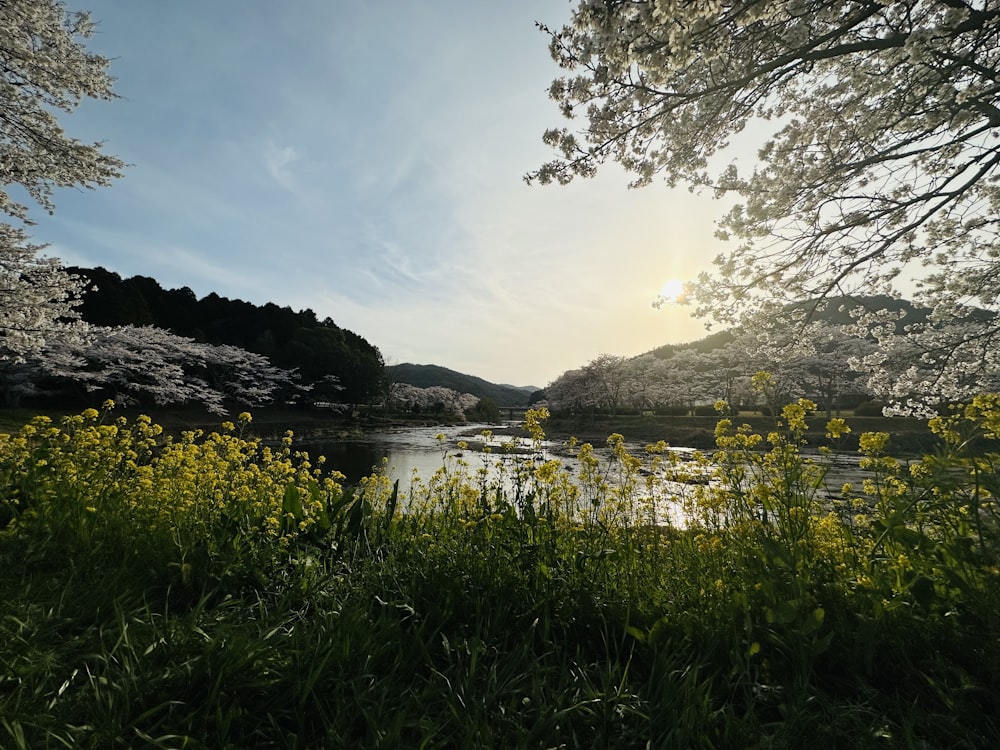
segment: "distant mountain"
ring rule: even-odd
[[[434,386],[446,387],[461,393],[470,393],[481,398],[488,397],[494,400],[500,407],[524,406],[528,404],[529,396],[539,389],[533,386],[516,386],[495,384],[480,378],[435,365],[404,364],[386,366],[386,373],[390,382],[404,383],[423,388]]]
[[[826,300],[826,304],[822,308],[814,310],[812,301],[787,306],[786,310],[794,312],[798,308],[807,311],[811,320],[824,322],[834,325],[845,325],[853,322],[850,312],[853,308],[862,307],[872,311],[887,310],[894,312],[905,311],[906,315],[898,324],[900,328],[907,324],[924,321],[931,312],[929,308],[916,306],[908,300],[894,298],[883,295],[874,295],[863,297],[833,297]],[[724,329],[698,340],[684,343],[663,345],[648,352],[657,358],[666,359],[680,351],[691,350],[701,353],[706,353],[723,347],[733,342],[735,335],[733,329]],[[970,316],[992,315],[986,311],[971,311]]]

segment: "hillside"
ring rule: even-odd
[[[884,295],[875,295],[864,297],[833,297],[828,299],[825,306],[813,311],[814,302],[809,301],[787,307],[785,311],[790,312],[789,325],[797,325],[803,310],[807,313],[810,320],[823,322],[833,325],[847,325],[853,321],[849,311],[856,307],[864,307],[873,311],[884,309],[895,312],[906,311],[906,317],[899,322],[900,329],[906,324],[925,320],[930,312],[928,308],[916,306],[908,300],[892,298]],[[724,329],[711,334],[701,339],[689,342],[663,345],[647,352],[658,358],[666,359],[681,351],[692,351],[702,354],[720,349],[732,343],[735,337],[734,329]],[[990,313],[985,311],[973,311],[970,315],[977,316]]]
[[[191,289],[165,289],[155,279],[139,276],[125,278],[103,268],[74,268],[68,270],[89,280],[93,286],[85,293],[80,310],[83,321],[100,326],[152,325],[211,344],[230,344],[267,356],[276,366],[296,370],[304,383],[314,384],[312,394],[323,399],[358,403],[369,401],[382,387],[386,376],[389,382],[407,383],[419,387],[442,386],[460,392],[493,399],[500,407],[525,406],[537,387],[501,385],[435,365],[402,364],[384,368],[380,351],[359,335],[338,326],[330,319],[319,320],[312,310],[297,311],[270,303],[260,306],[237,299],[229,299],[213,293],[199,300]],[[324,385],[327,376],[334,376],[342,388],[340,392],[326,392]]]
[[[488,397],[494,400],[501,407],[527,406],[530,395],[538,389],[532,386],[521,387],[491,383],[481,378],[465,374],[440,366],[405,363],[405,364],[386,366],[386,374],[391,382],[408,384],[424,388],[434,386],[446,387],[462,393],[470,393],[481,398]]]
[[[212,293],[199,299],[190,288],[165,289],[154,279],[142,276],[124,278],[103,268],[85,268],[69,267],[69,271],[88,280],[93,285],[84,295],[79,311],[84,322],[101,326],[155,326],[203,343],[232,345],[266,356],[274,365],[297,372],[303,384],[312,385],[311,395],[317,399],[361,404],[377,396],[382,385],[383,359],[378,349],[357,333],[339,327],[329,318],[319,320],[315,312],[309,309],[297,311],[270,303],[258,305],[238,299],[231,299]],[[332,378],[339,385],[331,390]]]

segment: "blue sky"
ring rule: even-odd
[[[722,247],[712,236],[712,222],[723,209],[710,198],[656,185],[633,192],[617,167],[570,186],[526,186],[522,175],[551,156],[541,133],[564,122],[545,92],[559,72],[534,21],[556,26],[568,20],[573,5],[565,0],[380,2],[345,0],[213,0],[73,0],[69,7],[89,10],[99,26],[90,48],[111,58],[119,101],[86,103],[63,121],[69,134],[97,141],[132,165],[110,189],[60,191],[53,217],[36,211],[33,235],[65,262],[154,277],[164,286],[313,310],[378,345],[388,363],[434,363],[498,382],[539,386],[603,353],[633,356],[663,344],[700,338],[706,330],[682,308],[656,310],[650,305],[664,282],[705,271]]]

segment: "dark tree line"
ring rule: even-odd
[[[277,367],[297,370],[303,384],[312,385],[311,400],[363,403],[371,401],[380,394],[384,384],[384,361],[378,348],[356,333],[339,327],[328,317],[320,321],[312,309],[297,311],[271,303],[260,306],[238,299],[231,299],[212,293],[199,299],[190,288],[165,289],[154,279],[140,275],[124,279],[115,273],[99,267],[94,269],[72,268],[67,270],[90,281],[79,310],[84,321],[99,326],[150,325],[212,345],[227,344],[266,356]]]

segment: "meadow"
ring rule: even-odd
[[[802,451],[815,406],[804,400],[788,406],[766,431],[724,417],[716,422],[714,447],[683,461],[660,442],[633,456],[616,433],[608,438],[612,460],[598,460],[591,443],[571,445],[580,469],[574,474],[540,450],[479,472],[449,456],[436,474],[396,483],[380,471],[352,487],[321,459],[295,451],[291,434],[272,447],[255,438],[250,413],[207,433],[195,429],[169,436],[148,417],[116,417],[112,404],[64,418],[36,417],[0,436],[0,746],[7,748],[543,748],[912,747],[991,748],[1000,746],[1000,457],[990,449],[1000,430],[1000,396],[984,395],[927,425],[940,448],[906,461],[890,456],[888,432],[856,433],[840,418],[825,424],[830,447],[811,457]],[[828,498],[819,491],[837,446],[858,444],[867,479]],[[546,412],[528,411],[525,427],[540,447]],[[679,501],[684,522],[671,521],[663,507]]]

